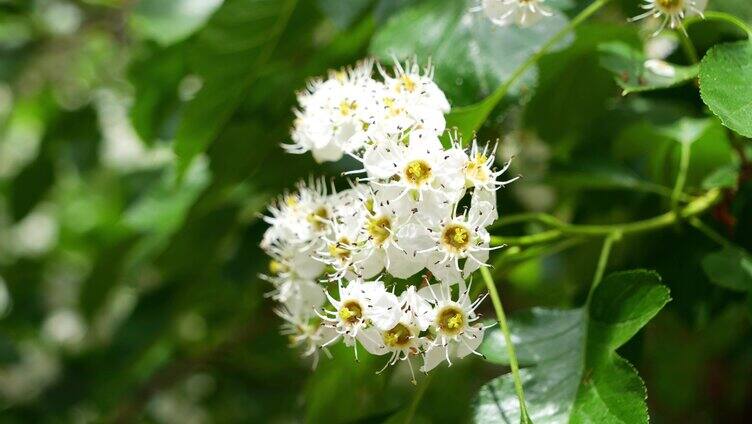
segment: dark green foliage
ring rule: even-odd
[[[494,235],[512,238],[561,231],[543,242],[513,243],[492,255],[493,275],[509,318],[532,422],[747,422],[752,416],[752,175],[752,48],[738,27],[710,18],[687,26],[701,62],[697,65],[680,45],[663,60],[676,66],[674,77],[658,77],[645,68],[647,35],[625,19],[638,13],[638,0],[613,1],[556,43],[492,102],[487,98],[591,2],[546,1],[557,10],[541,27],[494,27],[470,0],[54,0],[36,1],[0,0],[0,418],[1,422],[323,422],[519,422],[519,410],[504,340],[498,326],[487,331],[482,353],[420,376],[413,387],[405,362],[376,375],[386,360],[339,346],[320,358],[316,371],[289,346],[265,293],[272,287],[258,276],[269,265],[258,244],[266,226],[260,216],[271,199],[310,175],[337,177],[353,163],[316,164],[309,155],[287,155],[279,145],[289,140],[296,97],[308,79],[372,55],[384,61],[411,59],[435,65],[435,78],[456,111],[447,120],[462,129],[477,129],[480,142],[500,140],[499,155],[515,157],[510,173],[524,178],[498,191],[501,217],[525,218],[492,230]],[[603,236],[597,227],[665,217],[672,219],[646,231],[627,231],[614,243],[603,281],[589,294]],[[752,23],[752,7],[747,0],[711,0],[710,8]],[[712,193],[712,203],[698,213],[671,215]],[[490,325],[496,316],[488,299],[478,309]],[[551,226],[550,216],[575,228]],[[677,174],[687,178],[677,192]],[[477,275],[472,288],[485,290]]]

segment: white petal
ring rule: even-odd
[[[428,372],[437,366],[446,359],[445,348],[440,346],[434,346],[427,351],[424,355],[424,365],[420,369],[421,372]]]
[[[385,355],[389,350],[383,342],[383,339],[379,330],[374,327],[372,327],[362,330],[358,334],[357,339],[369,353],[376,355]]]
[[[462,358],[477,350],[483,340],[485,330],[481,324],[478,325],[469,327],[465,330],[465,334],[459,338],[461,338],[457,345],[456,354],[459,358]]]
[[[386,250],[386,254],[388,258],[388,266],[387,270],[393,277],[404,279],[408,278],[420,271],[424,268],[424,263],[420,261],[419,257],[414,257],[401,251],[395,247],[390,245]]]
[[[367,317],[371,320],[376,327],[384,331],[391,329],[398,323],[402,314],[399,306],[399,302],[397,298],[393,293],[386,292],[377,299],[367,313]]]

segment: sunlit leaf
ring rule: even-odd
[[[563,311],[536,308],[514,317],[510,324],[515,347],[522,368],[521,373],[528,409],[534,423],[588,422],[615,422],[648,423],[645,387],[634,368],[614,351],[637,333],[669,300],[668,289],[662,285],[657,274],[646,271],[629,271],[610,275],[595,289],[591,302],[585,308]],[[497,378],[482,387],[476,399],[475,423],[518,423],[520,414],[511,376],[508,374]],[[488,335],[481,348],[489,361],[502,364],[508,363],[503,336],[497,329]]]
[[[163,45],[168,45],[188,37],[202,26],[223,2],[223,0],[204,0],[200,1],[190,0],[142,0],[137,2],[130,19],[130,23],[134,31],[147,38],[152,39]]]
[[[486,96],[508,79],[519,66],[567,23],[567,19],[559,12],[547,19],[545,25],[537,25],[530,28],[520,28],[514,25],[503,27],[496,26],[482,13],[470,11],[478,4],[473,0],[431,0],[397,14],[375,35],[370,51],[379,58],[387,61],[394,57],[400,60],[417,58],[419,62],[426,63],[429,59],[437,65],[435,79],[454,105],[466,105]],[[529,87],[535,83],[535,71],[531,71],[511,90],[514,94],[524,87]],[[557,48],[565,46],[565,42]]]
[[[246,90],[256,77],[261,66],[269,57],[295,6],[295,0],[228,0],[215,14],[204,29],[197,35],[197,39],[191,50],[191,66],[202,80],[202,88],[186,106],[177,129],[174,148],[178,157],[179,175],[183,173],[196,155],[205,150],[237,106]]]
[[[714,114],[718,116],[724,125],[742,135],[748,137],[752,137],[752,44],[748,40],[738,42],[721,44],[712,48],[703,59],[700,66],[700,86],[702,98]]]

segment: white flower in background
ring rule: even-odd
[[[324,313],[320,315],[324,325],[335,330],[337,335],[323,345],[326,346],[342,337],[347,345],[355,348],[355,355],[357,359],[357,345],[354,340],[358,340],[362,343],[375,343],[370,338],[372,333],[361,331],[373,326],[382,330],[389,330],[396,325],[401,315],[398,298],[392,293],[387,292],[383,284],[379,281],[364,282],[359,280],[352,281],[346,286],[339,285],[339,301],[327,293],[327,297],[334,310],[325,309]]]
[[[649,59],[644,62],[644,66],[646,70],[658,76],[669,78],[673,78],[676,74],[676,68],[671,64],[662,60],[656,59]]]
[[[332,210],[327,193],[327,189],[323,180],[313,180],[306,184],[302,182],[298,184],[298,193],[289,193],[284,195],[274,204],[269,207],[270,215],[263,218],[271,226],[264,235],[262,242],[262,248],[267,248],[275,244],[290,244],[301,248],[301,251],[308,250],[312,252],[321,241],[321,236],[329,231],[329,220],[332,215]]]
[[[537,23],[545,17],[552,16],[552,11],[543,4],[546,0],[482,0],[480,7],[475,10],[482,10],[485,15],[495,24],[499,26],[506,26],[514,23],[521,27],[528,27]]]
[[[331,339],[337,335],[332,328],[320,325],[309,317],[293,313],[283,306],[273,311],[286,322],[281,327],[281,334],[288,336],[290,346],[294,348],[301,347],[303,350],[302,355],[305,357],[313,356],[313,361],[312,368],[316,368],[319,357],[319,350],[323,350],[327,356],[331,356],[325,346],[323,346],[325,342]]]
[[[375,100],[383,90],[382,85],[371,78],[373,61],[368,60],[360,63],[353,68],[331,72],[327,80],[314,80],[309,83],[306,91],[298,94],[300,109],[295,111],[296,117],[292,131],[292,144],[282,144],[288,151],[294,153],[304,153],[310,151],[318,162],[339,160],[343,154],[357,151],[367,140],[366,131],[372,122],[378,105]]]
[[[409,130],[420,130],[437,136],[443,134],[446,124],[444,115],[450,111],[450,105],[443,92],[433,81],[434,70],[430,64],[422,71],[416,62],[406,62],[404,67],[396,60],[393,75],[388,74],[379,64],[378,69],[384,80],[384,90],[381,94],[380,103],[381,108],[372,134],[377,137],[401,134]]]
[[[461,215],[454,214],[448,217],[437,217],[426,222],[425,232],[424,236],[414,240],[418,256],[422,257],[427,267],[437,279],[448,285],[462,283],[470,274],[486,264],[489,255],[489,251],[495,249],[490,246],[490,236],[485,227],[491,223],[491,218],[495,208],[489,202],[478,202],[472,206]],[[464,266],[460,265],[460,260],[464,260]]]
[[[460,293],[456,301],[452,300],[450,287],[439,283],[420,289],[419,294],[433,304],[431,331],[433,339],[427,338],[423,340],[425,353],[424,358],[424,365],[419,369],[423,372],[428,372],[445,360],[451,367],[451,357],[462,358],[470,354],[482,355],[476,351],[482,341],[486,327],[482,324],[477,322],[479,317],[474,311],[485,298],[485,294],[472,303],[469,298],[469,287]]]
[[[683,31],[682,21],[687,17],[697,15],[701,16],[707,4],[707,0],[644,0],[640,7],[647,11],[628,20],[632,22],[646,18],[651,17],[662,20],[660,26],[654,34],[655,36],[668,26],[671,29],[681,28]]]
[[[675,34],[669,33],[662,33],[664,34],[659,34],[646,40],[644,44],[644,50],[645,56],[649,59],[657,59],[664,60],[669,56],[677,49],[679,42]]]

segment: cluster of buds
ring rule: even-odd
[[[362,165],[346,174],[359,175],[347,190],[337,191],[320,179],[299,184],[294,192],[286,193],[270,206],[265,221],[270,225],[260,245],[272,257],[269,274],[263,276],[275,286],[270,296],[280,304],[276,312],[286,321],[284,329],[294,344],[305,346],[305,354],[317,357],[319,351],[340,340],[354,348],[357,359],[359,344],[373,355],[390,355],[387,366],[406,359],[412,371],[411,357],[423,357],[422,371],[426,372],[445,360],[477,353],[485,328],[475,311],[482,298],[472,300],[466,280],[472,273],[487,264],[492,247],[487,229],[498,217],[496,190],[516,179],[501,179],[509,164],[495,170],[494,148],[480,147],[474,140],[467,149],[456,138],[445,147],[439,139],[445,124],[442,112],[449,109],[443,93],[431,79],[432,69],[421,70],[416,66],[397,66],[392,77],[379,66],[384,82],[371,80],[371,62],[365,62],[352,70],[332,73],[329,80],[315,82],[299,98],[301,107],[293,132],[292,152],[311,151],[319,159],[333,159],[347,153]]]

